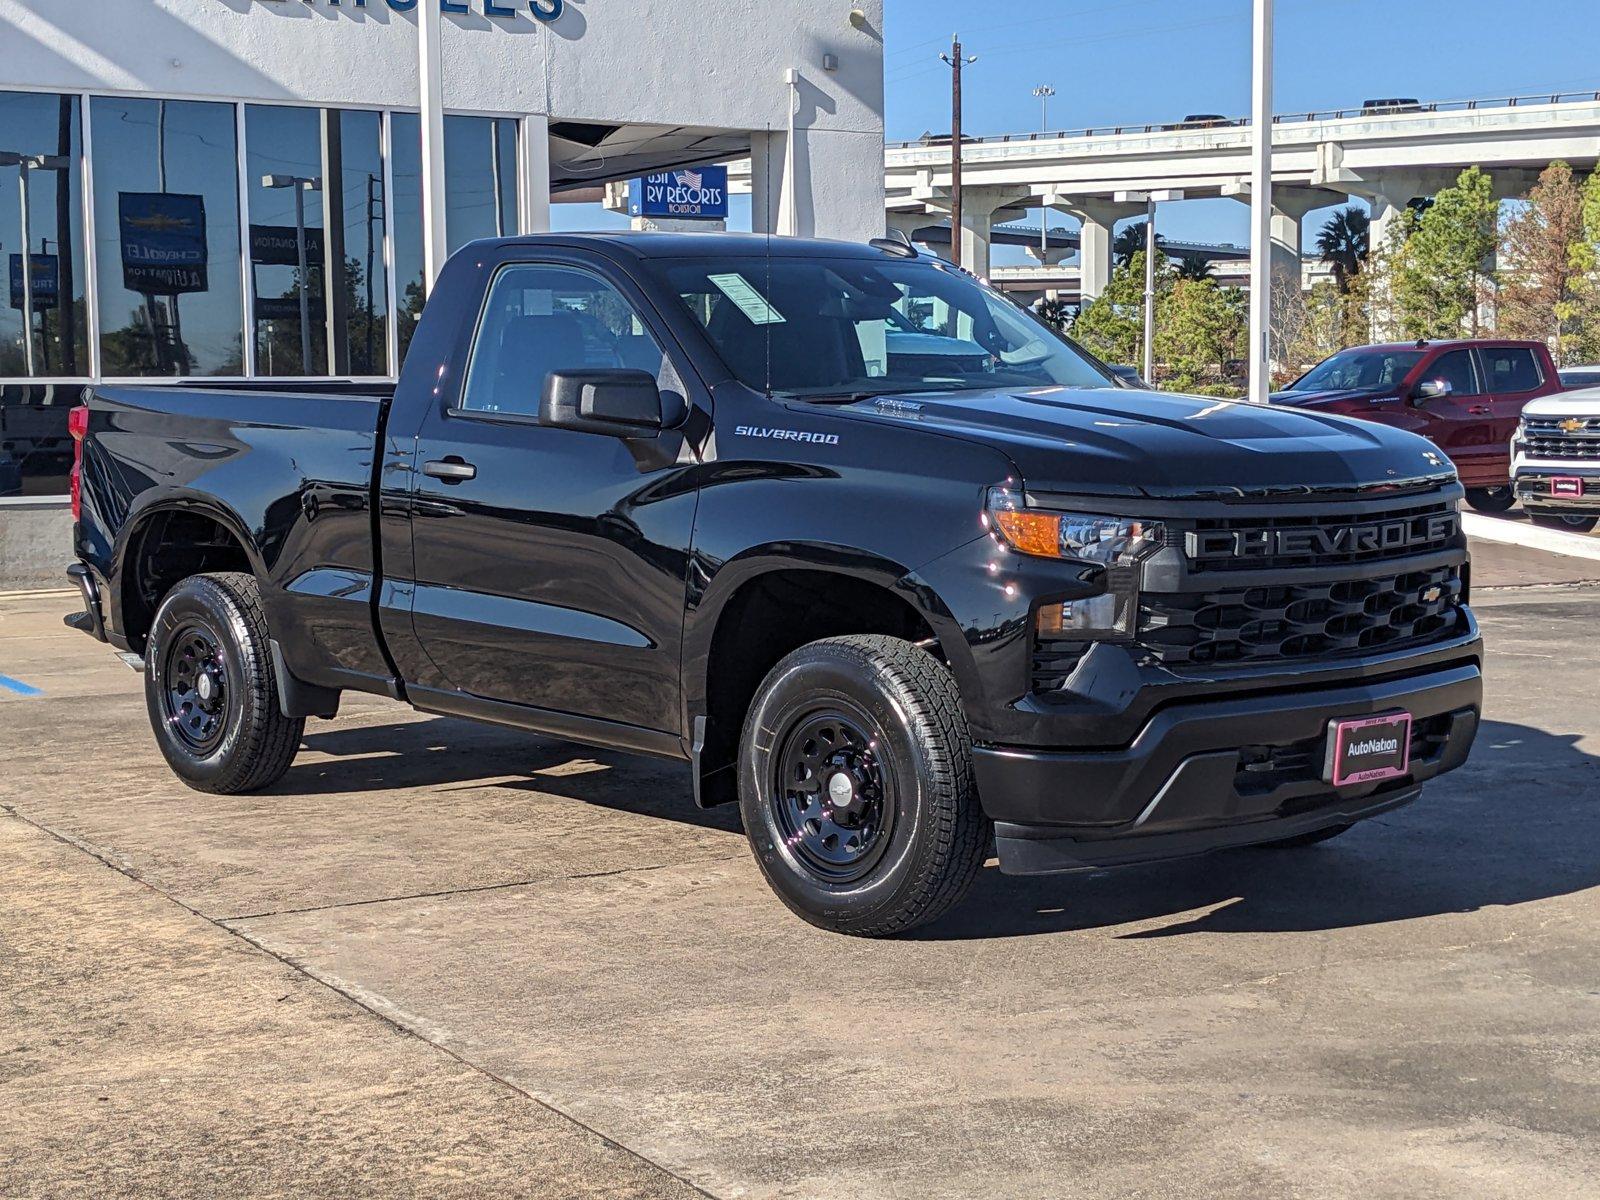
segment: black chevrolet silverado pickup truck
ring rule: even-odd
[[[854,935],[891,935],[935,918],[960,899],[991,850],[1007,873],[1045,873],[1141,862],[1242,845],[1305,846],[1415,798],[1423,782],[1463,764],[1479,724],[1481,654],[1453,469],[1426,440],[1343,417],[1121,388],[1107,369],[962,271],[906,248],[720,235],[567,235],[472,243],[446,265],[393,390],[335,384],[96,388],[75,415],[75,577],[87,604],[69,623],[142,658],[152,729],[175,773],[205,792],[259,790],[286,774],[309,717],[332,717],[345,690],[386,695],[419,709],[689,762],[698,804],[738,803],[759,866],[778,895],[805,920]]]

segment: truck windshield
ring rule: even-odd
[[[1116,386],[1112,378],[1061,336],[966,273],[934,260],[724,258],[709,260],[664,260],[657,265],[669,287],[698,321],[736,378],[754,389],[791,398],[838,400],[895,392],[1053,386],[1107,388]]]
[[[1355,349],[1338,353],[1322,362],[1286,389],[1290,391],[1365,390],[1376,391],[1399,387],[1424,356],[1424,352],[1416,350],[1387,350]]]

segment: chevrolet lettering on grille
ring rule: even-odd
[[[1454,513],[1439,513],[1419,518],[1363,524],[1239,530],[1192,531],[1186,535],[1187,549],[1190,559],[1301,557],[1313,558],[1379,552],[1446,545],[1458,535],[1459,517]]]

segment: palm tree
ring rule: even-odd
[[[1202,281],[1212,278],[1212,264],[1203,254],[1188,253],[1179,255],[1176,259],[1176,273],[1178,278],[1193,281]]]
[[[1367,213],[1358,207],[1350,206],[1335,212],[1323,226],[1317,238],[1317,247],[1322,262],[1331,266],[1339,293],[1348,293],[1351,279],[1360,273],[1370,249],[1370,219]]]
[[[1146,222],[1139,221],[1124,228],[1115,238],[1113,244],[1113,259],[1116,265],[1125,267],[1130,264],[1135,254],[1144,252],[1147,239]],[[1158,233],[1156,239],[1157,247],[1162,246],[1167,240]]]

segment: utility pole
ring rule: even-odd
[[[1253,23],[1253,126],[1251,197],[1250,375],[1248,399],[1265,404],[1270,394],[1271,357],[1272,221],[1273,55],[1273,0],[1254,0]]]
[[[1160,251],[1156,226],[1157,204],[1161,202],[1184,200],[1187,193],[1179,189],[1160,189],[1149,191],[1119,191],[1113,195],[1118,204],[1144,203],[1146,208],[1145,257],[1145,284],[1143,308],[1143,338],[1142,377],[1147,384],[1153,386],[1155,364],[1154,347],[1156,304],[1156,292],[1155,288],[1157,255]]]
[[[977,62],[977,56],[963,57],[959,33],[952,37],[952,51],[939,57],[952,68],[952,204],[951,211],[952,263],[958,267],[962,265],[962,68]]]
[[[1050,99],[1057,94],[1052,85],[1044,84],[1033,89],[1033,95],[1040,99],[1042,108],[1041,125],[1041,133],[1048,134],[1049,130],[1048,108]],[[1050,209],[1048,205],[1041,205],[1041,264],[1045,265],[1049,247],[1048,236],[1048,217]]]
[[[423,198],[422,202],[425,294],[430,295],[448,256],[445,210],[444,112],[441,43],[443,22],[441,0],[425,0],[417,7],[421,124]]]

